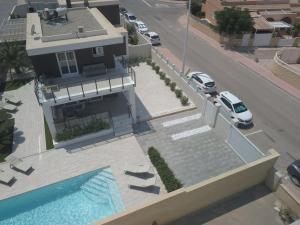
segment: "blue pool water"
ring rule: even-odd
[[[97,170],[44,187],[7,199],[0,201],[0,225],[74,225],[86,225],[95,222],[122,210],[124,207],[114,177],[110,168]]]

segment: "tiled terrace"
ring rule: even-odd
[[[139,203],[155,198],[160,193],[165,193],[165,191],[159,177],[153,168],[150,169],[156,174],[157,179],[155,187],[143,191],[129,188],[128,185],[128,175],[124,175],[124,169],[126,165],[151,164],[149,160],[145,155],[134,137],[131,136],[126,138],[96,143],[92,140],[90,144],[85,146],[83,151],[78,151],[75,153],[68,153],[65,149],[53,150],[45,152],[44,153],[24,158],[23,160],[32,164],[34,169],[34,170],[30,175],[26,175],[16,172],[9,168],[9,165],[5,163],[0,164],[0,168],[12,174],[16,177],[17,181],[10,187],[0,184],[0,199],[2,199],[22,193],[75,176],[104,167],[110,166],[116,179],[125,207],[129,208]]]

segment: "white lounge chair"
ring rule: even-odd
[[[0,109],[2,109],[12,112],[16,110],[18,108],[16,106],[9,104],[5,102],[1,101],[0,104]]]
[[[150,171],[150,167],[149,165],[141,164],[139,165],[127,165],[129,166],[125,167],[124,171],[126,172],[135,173],[139,174],[137,173],[148,173]]]
[[[5,158],[6,162],[8,162],[10,164],[11,168],[15,168],[14,169],[22,172],[27,173],[31,170],[32,170],[32,166],[29,163],[25,162],[21,159],[13,155],[10,155]]]
[[[0,170],[0,182],[4,183],[8,185],[14,180],[15,180],[15,177],[11,175],[10,175],[3,170]]]
[[[147,179],[137,178],[139,177],[130,176],[129,178],[128,176],[129,187],[133,186],[135,187],[146,188],[152,186],[154,186],[156,183],[156,178],[155,176]]]
[[[4,97],[6,101],[17,105],[21,103],[21,100],[17,98],[13,95],[9,94],[4,94]]]

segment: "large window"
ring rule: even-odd
[[[77,64],[74,52],[73,51],[69,51],[67,52],[63,52],[57,53],[57,59],[59,66],[61,74],[62,75],[73,74],[77,74],[78,72]]]

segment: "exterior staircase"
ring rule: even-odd
[[[131,133],[133,132],[132,123],[132,118],[127,115],[129,114],[125,114],[123,115],[112,117],[113,124],[115,135],[116,136],[120,136]]]
[[[102,204],[108,204],[112,205],[116,212],[120,211],[124,208],[123,204],[119,201],[120,196],[118,196],[118,192],[115,179],[112,174],[112,173],[104,169],[105,170],[102,170],[95,176],[90,179],[85,183],[81,186],[81,189],[88,199],[89,199],[94,202]]]

